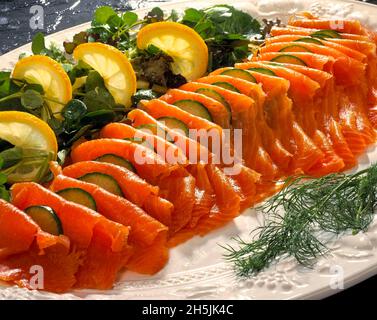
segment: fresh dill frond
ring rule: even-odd
[[[234,263],[239,276],[251,276],[266,268],[276,259],[290,256],[295,258],[300,265],[312,266],[318,257],[324,255],[328,250],[325,243],[319,239],[321,232],[327,232],[338,235],[351,230],[354,234],[366,230],[372,221],[377,203],[377,163],[368,168],[353,174],[346,174],[340,173],[332,174],[316,179],[312,179],[308,177],[291,178],[287,180],[284,188],[261,206],[256,209],[265,215],[264,225],[252,231],[254,235],[250,241],[246,241],[239,238],[234,239],[237,245],[228,245],[223,247],[227,250],[225,258]]]

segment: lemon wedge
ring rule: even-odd
[[[179,23],[173,22],[157,22],[144,26],[139,32],[137,36],[137,46],[141,49],[146,49],[150,44],[155,46],[173,58],[174,62],[172,65],[173,72],[176,74],[180,74],[188,80],[196,80],[206,73],[208,65],[208,48],[205,42],[196,31],[189,27]]]
[[[38,181],[47,172],[49,161],[56,159],[58,148],[57,139],[52,129],[45,122],[34,116],[25,112],[13,111],[0,112],[0,139],[4,140],[14,145],[19,152],[20,158],[15,165],[8,168],[3,168],[2,172],[6,173],[8,177],[8,182],[12,183],[26,181]]]
[[[105,85],[113,97],[116,103],[121,104],[127,107],[131,106],[131,97],[136,91],[136,76],[131,64],[126,56],[119,50],[111,46],[104,44],[94,42],[96,43],[87,43],[77,46],[73,54],[74,58],[78,61],[81,60],[90,66],[100,74],[104,80]]]
[[[36,55],[24,58],[17,62],[12,74],[12,78],[20,80],[25,80],[31,84],[38,84],[42,86],[44,90],[44,94],[47,103],[53,113],[59,113],[63,108],[72,98],[72,88],[70,80],[67,74],[59,63],[46,56]],[[57,118],[61,118],[58,114]]]

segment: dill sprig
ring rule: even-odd
[[[276,259],[290,256],[295,258],[299,264],[311,267],[318,257],[326,254],[328,250],[325,242],[319,239],[321,233],[327,232],[333,235],[338,235],[347,231],[351,231],[355,234],[366,230],[372,221],[377,203],[377,163],[368,168],[353,174],[345,174],[341,173],[331,174],[314,180],[308,177],[290,178],[286,181],[283,189],[257,209],[265,215],[264,225],[252,231],[253,238],[250,242],[235,237],[238,246],[228,245],[224,247],[227,251],[225,258],[235,264],[238,275],[243,276],[251,276],[266,268]]]

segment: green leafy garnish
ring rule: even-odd
[[[228,66],[232,66],[236,63],[247,57],[249,53],[248,46],[251,41],[254,37],[260,37],[261,27],[258,21],[245,12],[238,10],[231,6],[227,5],[218,5],[201,10],[190,8],[185,10],[185,13],[182,19],[182,23],[188,25],[198,32],[208,45],[209,53],[209,72],[218,68]]]
[[[12,110],[28,112],[40,118],[44,121],[48,123],[57,121],[56,114],[53,113],[48,104],[49,102],[53,102],[58,103],[54,99],[54,101],[44,96],[44,92],[42,86],[35,84],[30,84],[23,80],[13,79],[10,78],[6,80],[9,84],[9,89],[4,91],[4,96],[0,100],[0,107],[1,111]]]
[[[7,177],[4,173],[0,172],[0,199],[7,200],[5,201],[10,201],[10,194],[5,185],[7,182]],[[0,155],[0,170],[3,168],[4,164],[4,160]]]
[[[133,106],[137,106],[140,101],[143,100],[150,100],[158,98],[159,96],[157,93],[150,89],[146,89],[144,90],[139,90],[132,98],[132,102]]]
[[[137,14],[132,12],[121,13],[108,6],[98,8],[95,12],[91,27],[88,31],[77,33],[71,42],[64,42],[66,53],[71,54],[76,46],[82,43],[97,41],[114,46],[128,55],[137,73],[138,80],[150,82],[150,89],[155,85],[166,87],[177,87],[183,83],[183,76],[174,74],[171,67],[172,58],[155,46],[151,46],[145,50],[139,50],[136,45],[136,37],[138,29],[144,25],[161,21],[172,21],[182,23],[196,30],[205,41],[209,49],[209,72],[221,67],[231,66],[247,57],[249,53],[248,46],[254,38],[261,38],[261,26],[258,21],[248,14],[229,5],[218,5],[203,9],[187,8],[181,18],[174,9],[168,15],[158,7],[151,9],[144,18],[139,18]]]
[[[17,147],[14,146],[1,152],[0,156],[2,164],[0,172],[0,176],[6,177],[6,181],[10,183],[25,181],[34,181],[38,182],[42,180],[48,171],[49,162],[53,159],[53,153],[44,151],[45,150],[27,148]]]
[[[285,187],[258,209],[265,215],[265,224],[252,232],[257,235],[253,241],[246,241],[239,238],[235,239],[239,246],[225,246],[227,251],[226,258],[234,264],[239,275],[244,276],[254,275],[267,267],[276,259],[291,256],[299,263],[306,266],[312,266],[318,257],[327,253],[326,241],[320,239],[320,234],[326,232],[335,235],[350,231],[354,234],[366,230],[372,221],[377,203],[377,163],[369,168],[356,173],[347,175],[342,173],[332,174],[316,179],[308,179],[304,177],[288,180]]]
[[[171,57],[160,51],[157,47],[153,46],[149,46],[143,53],[139,53],[138,57],[132,58],[132,64],[138,79],[153,84],[168,88],[175,88],[181,86],[187,82],[185,78],[181,75],[175,75],[171,69],[171,63],[174,61]]]
[[[39,32],[33,37],[32,42],[32,51],[34,55],[44,55],[49,57],[55,60],[60,63],[70,63],[73,62],[69,60],[62,50],[59,49],[55,43],[51,43],[48,48],[46,47],[44,34],[40,32]]]

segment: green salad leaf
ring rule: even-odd
[[[116,15],[118,15],[117,14],[112,7],[108,6],[102,6],[95,11],[94,16],[93,23],[98,24],[106,24],[110,17]]]
[[[158,7],[151,9],[143,18],[139,18],[137,14],[129,11],[122,13],[117,12],[109,6],[100,7],[95,12],[91,28],[74,36],[72,42],[64,42],[66,53],[71,54],[76,46],[82,43],[96,41],[102,42],[116,47],[127,54],[131,60],[139,80],[149,82],[151,88],[155,85],[161,86],[174,87],[181,85],[184,81],[180,75],[175,75],[172,70],[171,65],[172,58],[155,46],[142,50],[138,49],[136,45],[136,37],[138,28],[147,24],[162,21],[175,21],[186,25],[197,31],[207,44],[209,51],[209,62],[208,71],[210,72],[220,67],[231,66],[247,57],[249,53],[248,46],[253,38],[262,38],[261,24],[250,15],[229,5],[217,5],[202,9],[187,8],[181,17],[174,9],[168,14]]]
[[[72,62],[65,54],[55,43],[51,42],[49,46],[47,48],[44,34],[40,32],[39,32],[33,37],[32,42],[32,51],[34,55],[44,55],[49,57],[55,60],[60,63],[72,63]],[[19,57],[23,59],[23,55]]]
[[[232,66],[236,63],[241,61],[247,57],[249,53],[248,46],[253,38],[257,37],[261,38],[261,26],[259,22],[248,14],[233,7],[228,5],[217,5],[201,10],[191,8],[186,9],[181,22],[197,31],[205,41],[209,50],[209,63],[208,70],[209,72],[221,67]]]

